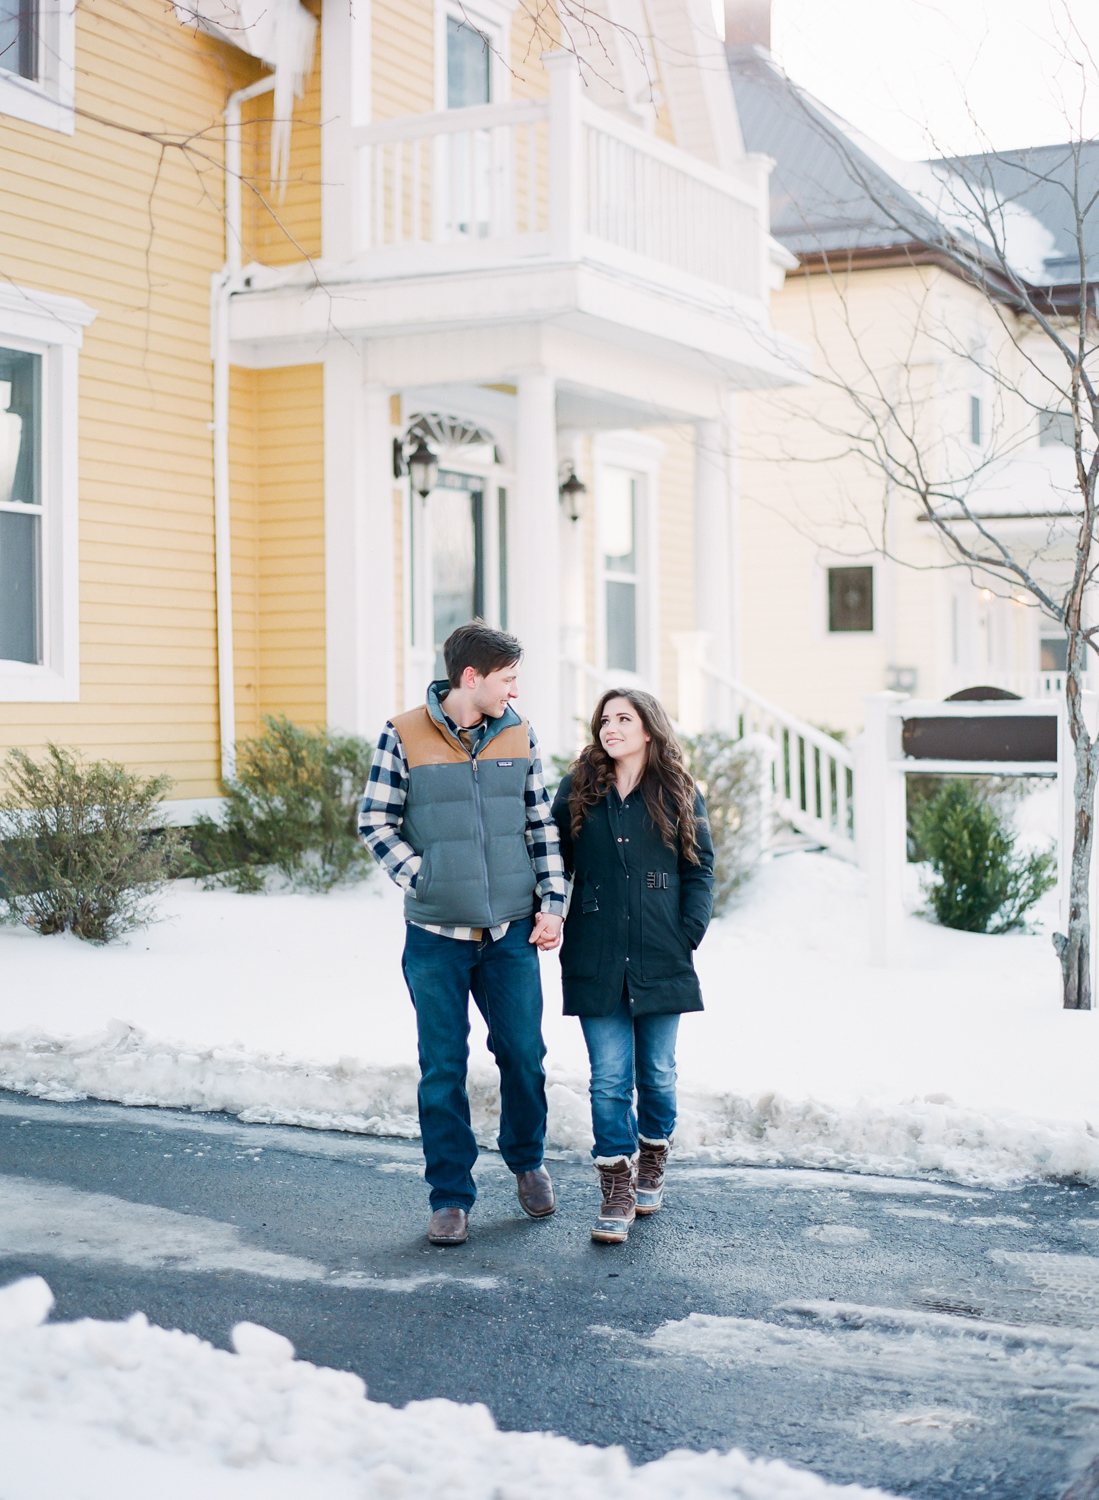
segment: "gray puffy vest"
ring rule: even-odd
[[[491,722],[475,758],[427,705],[398,716],[392,721],[402,741],[409,769],[409,784],[401,835],[423,859],[413,892],[405,895],[405,918],[419,924],[484,928],[531,916],[536,878],[525,838],[526,822],[525,785],[530,756],[527,723],[508,707],[501,719]],[[434,684],[429,694],[429,705],[435,695]]]

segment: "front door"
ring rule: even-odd
[[[456,627],[485,614],[485,567],[484,478],[440,469],[436,487],[427,498],[428,526],[431,544],[430,560],[433,642],[435,653],[434,678],[445,677],[442,652],[443,642]]]

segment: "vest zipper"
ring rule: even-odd
[[[480,789],[477,758],[471,753],[471,759],[473,770],[475,798],[478,822],[479,843],[486,902],[486,910],[489,915],[488,927],[494,925],[491,920],[492,916],[490,881],[486,854],[482,796]]]

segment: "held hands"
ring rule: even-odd
[[[541,911],[535,918],[529,942],[536,945],[540,951],[552,951],[558,947],[561,941],[562,917]]]

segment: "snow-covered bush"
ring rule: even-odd
[[[1020,804],[1039,788],[1048,784],[1042,778],[1010,775],[1006,776],[977,774],[965,776],[965,784],[977,802],[989,805],[998,816],[1009,821]],[[917,830],[917,820],[923,804],[937,798],[952,778],[944,774],[924,773],[906,775],[907,841],[907,857],[910,862],[924,863],[930,857],[921,843]]]
[[[68,930],[91,942],[106,942],[155,919],[153,899],[180,865],[181,845],[177,831],[156,827],[156,807],[172,784],[170,776],[141,777],[110,761],[86,762],[65,749],[49,743],[42,763],[18,748],[9,752],[5,764],[5,788],[0,797],[0,908],[6,921],[22,922],[44,935]]]
[[[683,743],[689,769],[705,799],[715,854],[714,915],[722,915],[736,892],[750,876],[758,860],[761,842],[759,782],[760,778],[759,755],[755,748],[719,730],[708,730],[696,736],[684,738]]]
[[[212,883],[247,892],[263,890],[269,871],[278,870],[295,890],[326,891],[341,883],[366,877],[373,863],[357,835],[358,810],[374,747],[362,738],[302,728],[284,716],[266,716],[264,734],[238,744],[236,777],[226,783],[226,806],[220,822],[202,816],[189,833],[193,857],[191,872]]]
[[[918,805],[913,818],[917,841],[938,880],[924,884],[929,906],[942,925],[967,931],[1002,934],[1022,926],[1026,913],[1056,882],[1054,850],[1015,854],[1015,836],[993,806],[960,777],[948,780],[936,796]]]

